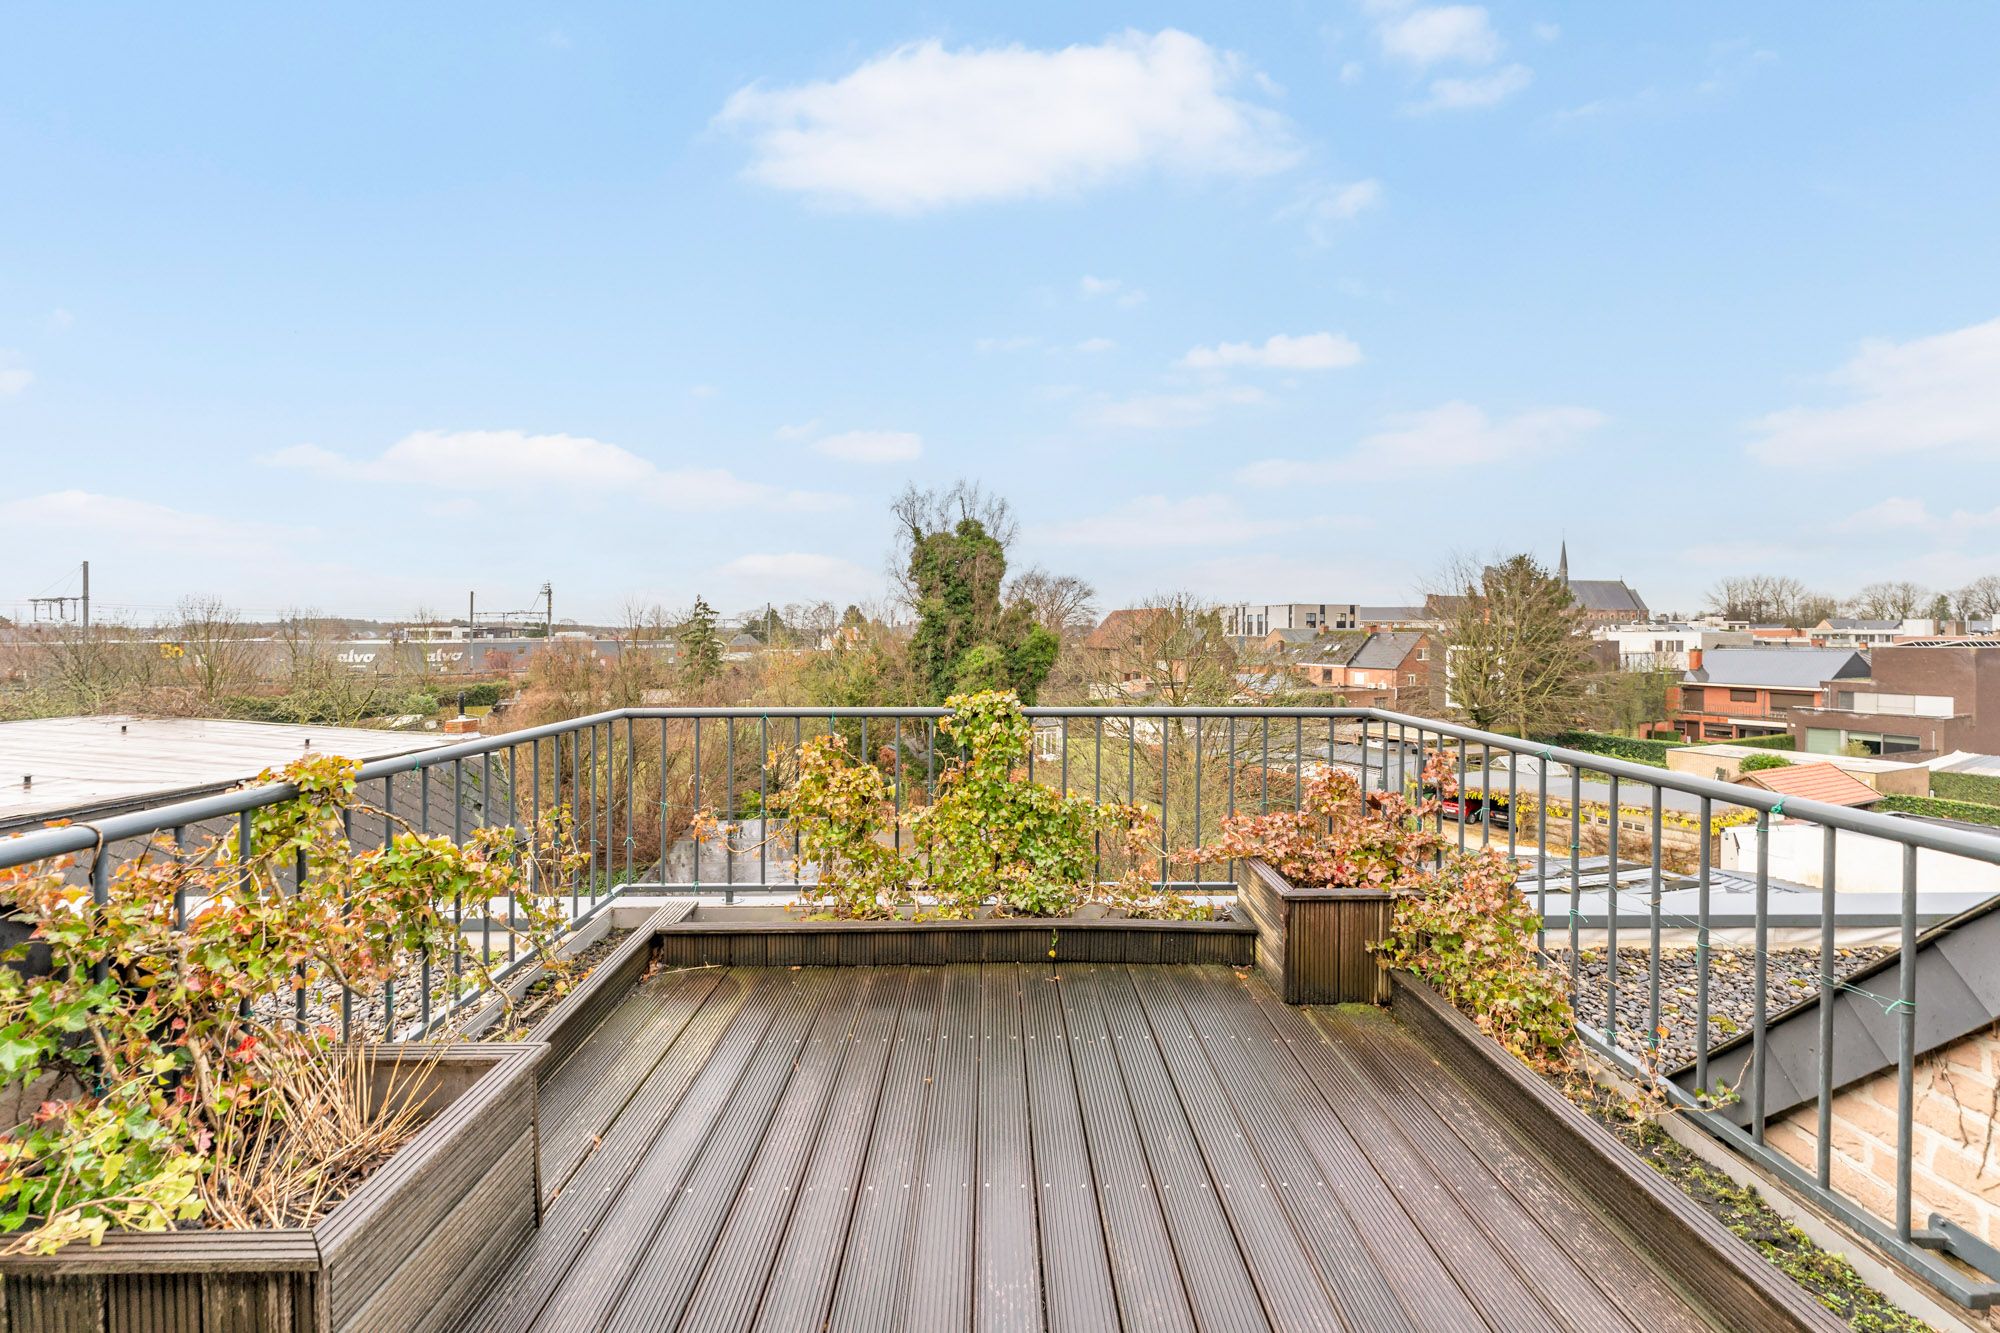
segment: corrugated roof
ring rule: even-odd
[[[1855,807],[1869,805],[1880,799],[1880,795],[1865,783],[1829,763],[1812,763],[1760,770],[1745,774],[1740,780],[1743,785],[1755,786],[1781,796],[1793,796],[1834,805]]]
[[[1823,681],[1867,675],[1867,659],[1855,650],[1840,648],[1755,647],[1751,648],[1717,648],[1704,651],[1702,669],[1683,672],[1682,683],[1792,689],[1816,689]]]

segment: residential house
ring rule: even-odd
[[[1276,630],[1303,630],[1315,632],[1356,628],[1359,608],[1354,604],[1324,603],[1292,603],[1288,604],[1237,604],[1220,607],[1224,634],[1230,638],[1261,639]]]
[[[1668,692],[1669,719],[1664,728],[1691,741],[1732,740],[1786,732],[1797,709],[1817,707],[1826,701],[1827,683],[1868,675],[1868,661],[1862,654],[1848,649],[1751,647],[1689,650],[1688,666]]]
[[[1826,678],[1821,698],[1808,710],[1795,713],[1789,721],[1798,749],[1816,753],[1892,754],[1913,759],[1957,751],[2000,754],[2000,639],[1964,638],[1895,643],[1873,650],[1868,672]]]
[[[1337,691],[1348,706],[1404,709],[1419,706],[1427,690],[1433,650],[1431,636],[1417,630],[1334,636],[1322,651],[1298,663],[1293,670],[1313,689]]]

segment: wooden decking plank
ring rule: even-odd
[[[1149,1039],[1175,1090],[1197,1149],[1272,1326],[1278,1330],[1393,1329],[1402,1321],[1400,1308],[1383,1288],[1373,1306],[1393,1322],[1368,1322],[1368,1307],[1341,1306],[1328,1291],[1280,1200],[1278,1180],[1269,1175],[1250,1145],[1176,997],[1163,989],[1159,969],[1143,966],[1102,970],[1104,984],[1136,996],[1145,1026],[1130,1033],[1130,1041]]]
[[[1559,1178],[1507,1128],[1482,1111],[1475,1098],[1423,1042],[1403,1025],[1389,1021],[1379,1044],[1387,1065],[1439,1111],[1442,1121],[1491,1172],[1558,1247],[1568,1253],[1581,1271],[1637,1326],[1662,1333],[1706,1333],[1711,1324],[1689,1308],[1681,1294],[1604,1219],[1563,1186]]]
[[[752,1251],[769,1268],[754,1315],[755,1327],[779,1331],[821,1328],[832,1296],[851,1215],[859,1190],[888,1064],[896,1048],[898,1030],[920,1006],[911,998],[916,974],[898,968],[871,990],[848,1057],[844,1062],[814,1148],[768,1260],[761,1249]],[[706,1274],[683,1326],[691,1330],[741,1328],[746,1322],[735,1317],[739,1307],[711,1290],[711,1276]]]
[[[1497,1330],[1559,1330],[1562,1326],[1510,1269],[1495,1261],[1492,1243],[1443,1181],[1389,1119],[1352,1069],[1341,1058],[1334,1039],[1301,1011],[1284,1004],[1259,977],[1245,983],[1246,991],[1365,1155],[1375,1171],[1465,1291],[1487,1324]]]
[[[642,1247],[650,1240],[732,1107],[742,1107],[746,1118],[768,1118],[769,1108],[793,1063],[824,988],[824,973],[759,972],[742,1016],[718,1044],[707,1065],[664,1125],[550,1300],[536,1326],[545,1333],[599,1329],[622,1290]]]
[[[977,963],[953,965],[946,969],[945,989],[934,1045],[922,1166],[908,1246],[911,1280],[904,1283],[901,1327],[912,1330],[969,1328],[973,1309],[975,1226],[979,1170],[978,1153],[981,1088],[980,1048],[981,970]],[[1032,1221],[1026,1245],[1032,1254]]]
[[[901,1310],[916,1186],[921,1174],[925,1120],[930,1098],[930,1078],[945,975],[935,967],[918,968],[904,1025],[899,1029],[872,1127],[867,1163],[849,1222],[846,1246],[840,1257],[827,1328],[876,1332],[892,1328]]]
[[[514,1264],[460,1326],[464,1333],[501,1333],[529,1328],[651,1144],[660,1128],[707,1065],[718,1043],[742,1013],[753,984],[749,976],[724,972],[692,1020],[647,1075],[639,1089],[570,1182],[545,1209],[542,1225]]]
[[[1508,1260],[1564,1325],[1582,1333],[1633,1328],[1623,1311],[1610,1301],[1583,1270],[1544,1233],[1534,1218],[1500,1183],[1490,1168],[1444,1123],[1442,1110],[1416,1091],[1397,1071],[1384,1045],[1400,1032],[1387,1012],[1372,1011],[1365,1021],[1338,1010],[1313,1010],[1310,1016],[1334,1036],[1337,1050],[1375,1094],[1378,1102],[1491,1237],[1496,1254]]]
[[[1184,973],[1211,1003],[1187,1005],[1211,1051],[1239,1050],[1243,1067],[1223,1076],[1233,1095],[1254,1076],[1274,1099],[1276,1117],[1293,1126],[1331,1192],[1334,1203],[1346,1213],[1386,1280],[1421,1327],[1443,1333],[1480,1328],[1484,1323],[1458,1282],[1321,1094],[1234,974],[1214,968]]]
[[[564,1187],[643,1083],[645,1075],[667,1051],[719,982],[720,971],[712,969],[696,973],[680,973],[642,983],[544,1084],[541,1091],[542,1180],[545,1196],[553,1196]],[[612,1023],[628,1009],[639,1017],[635,1024]]]
[[[1067,963],[1058,970],[1054,984],[1059,995],[1122,1325],[1128,1330],[1195,1329],[1195,1317],[1141,1138],[1141,1134],[1100,1007],[1089,990],[1083,965]],[[1217,1253],[1215,1262],[1232,1258],[1230,1253]]]
[[[1089,967],[1080,979],[1064,984],[1080,984],[1101,1015],[1130,1104],[1197,1325],[1204,1330],[1265,1330],[1271,1326],[1248,1270],[1248,1262],[1212,1183],[1196,1137],[1124,970],[1113,967]]]
[[[1019,965],[999,963],[982,967],[979,1012],[979,1086],[977,1143],[978,1174],[973,1328],[992,1333],[1025,1333],[1043,1328],[1035,1180],[1029,1110],[1029,1088],[1022,1028],[1023,969]]]
[[[1373,1331],[1413,1330],[1415,1325],[1382,1272],[1362,1233],[1340,1205],[1332,1188],[1233,1031],[1218,1012],[1226,1006],[1248,1004],[1240,994],[1203,988],[1190,968],[1145,968],[1132,971],[1142,999],[1147,1005],[1166,1051],[1166,1025],[1189,1030],[1210,1072],[1208,1080],[1234,1117],[1215,1133],[1203,1133],[1204,1148],[1213,1164],[1218,1156],[1214,1145],[1226,1138],[1239,1139],[1255,1157],[1272,1188],[1271,1196],[1287,1217],[1348,1327]],[[1188,1101],[1188,1086],[1178,1068],[1174,1075]],[[1169,1068],[1175,1069],[1176,1055],[1169,1053]]]
[[[1091,1160],[1069,1044],[1065,1034],[1056,972],[1046,967],[1014,968],[1020,986],[1021,1024],[1026,1071],[1031,1179],[1034,1183],[1044,1313],[1051,1333],[1093,1333],[1118,1326],[1119,1308]],[[1176,1284],[1170,1296],[1182,1322],[1188,1321],[1185,1299]],[[1164,1226],[1150,1200],[1138,1200],[1151,1214],[1165,1246]]]
[[[711,1254],[719,1252],[720,1233],[766,1151],[781,1160],[794,1153],[823,1108],[851,1034],[867,973],[844,969],[810,978],[806,985],[823,991],[799,1045],[767,1039],[757,1058],[757,1064],[725,1105],[701,1154],[637,1262],[604,1327],[622,1333],[674,1329]],[[737,1266],[738,1256],[723,1252],[722,1266]]]

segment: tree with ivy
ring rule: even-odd
[[[1015,530],[1006,501],[985,495],[977,486],[961,483],[943,494],[908,489],[895,505],[907,558],[902,580],[904,593],[918,616],[910,646],[911,668],[927,703],[941,703],[951,695],[1008,690],[1030,703],[1055,662],[1061,640],[1040,622],[1032,605],[1025,600],[1003,601],[1007,547]]]
[[[691,608],[679,626],[676,635],[681,654],[680,672],[683,683],[696,687],[705,685],[720,677],[723,667],[722,657],[723,643],[717,631],[717,614],[698,594]]]

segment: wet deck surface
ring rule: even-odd
[[[1223,967],[994,965],[932,968],[710,969],[648,979],[552,1077],[543,1090],[544,1227],[463,1327],[468,1330],[1145,1329],[1685,1330],[1711,1327],[1653,1265],[1588,1208],[1406,1030],[1381,1011],[1287,1009],[1260,982]]]

